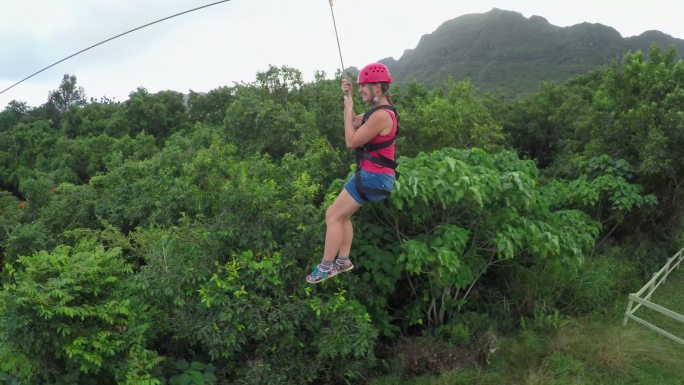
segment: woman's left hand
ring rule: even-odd
[[[346,96],[352,97],[351,96],[353,92],[353,86],[351,82],[347,79],[342,79],[341,86],[342,91],[346,98]]]
[[[348,80],[343,78],[342,83],[342,88],[341,86],[344,96],[344,102],[345,108],[353,107],[353,100],[352,96],[353,92],[353,87],[352,83]]]
[[[344,105],[345,109],[349,108],[353,108],[353,97],[350,95],[345,95],[344,98]]]

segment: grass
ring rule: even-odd
[[[446,371],[436,375],[426,375],[408,378],[399,374],[372,379],[371,385],[495,385],[503,384],[526,385],[583,385],[587,384],[616,385],[684,385],[684,347],[634,322],[629,322],[626,327],[622,327],[622,313],[617,311],[607,315],[568,320],[557,329],[550,331],[523,330],[514,335],[499,338],[499,348],[486,365],[471,364],[459,369]],[[653,295],[653,301],[674,311],[684,314],[684,266],[680,266]],[[642,307],[637,313],[642,317],[679,336],[684,338],[684,325]],[[621,299],[623,312],[627,302],[627,297]]]

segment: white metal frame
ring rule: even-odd
[[[678,313],[665,308],[650,301],[652,294],[665,280],[672,271],[678,268],[681,263],[684,259],[684,248],[678,251],[673,257],[669,258],[667,262],[651,279],[643,288],[636,293],[629,294],[629,300],[622,325],[626,325],[629,319],[631,319],[679,343],[684,345],[684,339],[662,329],[634,315],[634,314],[642,305],[653,310],[678,321],[684,323],[684,316]],[[634,302],[638,303],[633,308]]]

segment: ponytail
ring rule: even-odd
[[[383,94],[388,100],[390,104],[394,104],[392,99],[392,95],[389,92],[389,83],[384,82],[380,82],[381,90]]]

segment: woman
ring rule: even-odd
[[[354,267],[349,257],[353,236],[351,216],[368,201],[377,202],[387,197],[393,188],[395,179],[394,144],[398,129],[398,115],[391,103],[389,92],[389,85],[392,81],[388,68],[380,63],[372,63],[362,69],[357,77],[358,92],[364,103],[370,103],[373,107],[364,114],[355,116],[352,97],[353,87],[350,81],[343,79],[341,88],[344,95],[344,121],[346,146],[351,149],[356,149],[357,167],[355,175],[345,184],[344,188],[326,212],[326,233],[323,259],[305,279],[310,283],[319,283],[340,273],[349,271]]]

